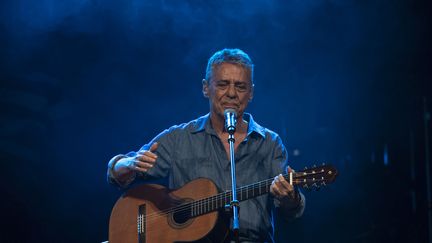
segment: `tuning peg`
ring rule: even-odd
[[[312,185],[315,190],[318,191],[320,188],[320,186],[315,183]]]

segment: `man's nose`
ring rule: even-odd
[[[236,89],[235,84],[230,84],[227,91],[227,95],[228,97],[232,97],[233,98],[237,96],[237,92]]]

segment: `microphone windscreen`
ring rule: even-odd
[[[237,118],[237,114],[235,110],[231,108],[229,108],[224,111],[224,115],[226,118],[229,114],[229,113],[233,114],[234,118]]]

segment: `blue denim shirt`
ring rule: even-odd
[[[136,180],[151,180],[165,178],[170,189],[176,189],[193,180],[202,177],[211,179],[221,192],[231,190],[231,184],[230,163],[221,140],[212,127],[209,114],[195,120],[169,128],[158,135],[150,142],[142,147],[141,150],[148,150],[155,141],[159,143],[156,153],[158,157],[154,166],[146,173],[139,173]],[[243,119],[248,122],[248,131],[245,140],[240,143],[235,153],[237,187],[243,186],[274,177],[279,174],[283,174],[287,165],[287,152],[279,136],[274,132],[261,126],[255,122],[250,114],[245,113]],[[278,205],[278,200],[267,194],[249,200],[240,202],[240,234],[241,240],[251,242],[273,242],[273,223],[272,214]],[[293,218],[301,216],[304,209],[304,197],[301,193],[301,206],[284,216]],[[111,169],[116,161],[111,161],[108,167],[108,178],[109,182],[121,187],[127,187],[132,180],[125,185],[119,184],[112,176]],[[124,156],[134,156],[136,152],[130,152]]]

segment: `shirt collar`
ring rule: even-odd
[[[191,132],[193,133],[197,133],[203,131],[204,131],[210,134],[217,135],[212,126],[211,125],[210,119],[210,115],[209,113],[205,115],[200,117],[196,120],[196,123],[194,129],[193,128]],[[265,138],[265,128],[255,122],[251,114],[247,113],[243,113],[243,119],[248,122],[248,132],[247,136],[249,136],[254,132],[260,135],[264,138]]]

